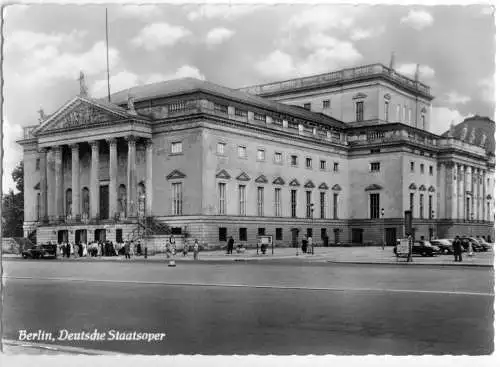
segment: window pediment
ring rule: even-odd
[[[235,180],[244,181],[250,181],[250,177],[244,172],[243,172],[235,178],[237,179]]]
[[[365,191],[370,191],[379,190],[383,189],[381,188],[383,187],[377,184],[372,184],[365,188]]]
[[[289,186],[300,186],[300,184],[297,179],[292,179],[294,180],[290,181]]]
[[[272,183],[276,185],[284,185],[285,183],[286,182],[282,179],[284,178],[278,177],[274,179]]]
[[[167,180],[176,179],[185,178],[186,176],[185,174],[180,171],[176,169],[175,169],[168,175],[166,177]]]
[[[304,187],[307,188],[315,188],[315,187],[314,183],[310,180],[309,180],[305,183]]]
[[[335,184],[332,188],[332,190],[336,191],[340,191],[342,190],[340,185],[339,184]]]
[[[324,190],[328,190],[328,186],[327,184],[323,182],[323,183],[320,184],[318,188]]]
[[[419,191],[426,191],[426,189],[425,185],[421,185],[419,188]]]
[[[229,173],[224,169],[222,169],[216,174],[216,178],[223,179],[231,179],[231,177]]]
[[[417,188],[416,184],[414,183],[412,183],[409,185],[409,189],[412,190],[416,190]]]
[[[260,183],[268,183],[268,179],[263,175],[259,175],[255,180],[255,182]]]
[[[354,100],[359,99],[363,99],[367,98],[367,94],[360,92],[356,94],[351,98]]]
[[[435,192],[435,190],[434,186],[430,186],[428,190],[430,192]]]

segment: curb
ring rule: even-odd
[[[434,267],[438,266],[447,267],[480,267],[478,268],[484,267],[493,268],[495,265],[483,264],[458,264],[436,263],[428,263],[406,262],[371,262],[349,261],[343,261],[327,260],[326,263],[337,264],[341,264],[364,265],[374,265],[397,266],[429,266]]]

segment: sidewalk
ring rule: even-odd
[[[295,248],[275,248],[273,255],[270,248],[265,255],[257,254],[256,249],[247,249],[243,254],[238,254],[234,251],[230,256],[221,251],[200,251],[198,262],[212,261],[216,262],[249,261],[262,261],[285,260],[296,262],[306,262],[371,264],[429,265],[474,266],[494,266],[494,255],[492,251],[487,252],[475,253],[470,258],[465,252],[462,263],[454,262],[453,255],[442,255],[431,257],[413,256],[413,262],[407,264],[406,259],[394,257],[393,247],[387,247],[383,250],[379,247],[316,247],[313,254],[303,255],[299,248],[299,256]],[[131,260],[125,260],[123,256],[93,258],[89,257],[64,259],[59,257],[57,261],[133,261],[148,262],[167,261],[167,256],[163,253],[150,256],[146,259],[142,256],[132,256]],[[174,261],[183,262],[193,262],[193,254],[189,253],[185,258],[181,253],[177,253]],[[4,254],[2,258],[7,259],[17,258],[21,260],[21,255]]]

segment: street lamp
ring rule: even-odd
[[[384,208],[381,209],[382,225],[382,249],[385,250],[385,239],[384,222]]]

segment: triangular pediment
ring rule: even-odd
[[[421,185],[419,188],[419,191],[426,191],[426,189],[425,185]]]
[[[416,190],[417,188],[418,187],[414,184],[416,183],[411,183],[409,187],[410,190]]]
[[[34,186],[34,190],[40,190],[40,182],[39,182]]]
[[[327,184],[323,182],[323,183],[320,184],[318,188],[321,189],[327,190],[328,189],[328,185]]]
[[[428,190],[430,192],[435,192],[435,190],[434,186],[430,186]]]
[[[486,197],[487,200],[491,200],[492,198],[491,194],[488,194]]]
[[[342,190],[339,184],[335,184],[332,188],[332,190],[336,191],[340,191]]]
[[[216,178],[223,179],[231,179],[231,177],[228,172],[224,169],[223,169],[216,174]]]
[[[185,178],[186,176],[185,174],[178,170],[173,170],[170,174],[166,176],[167,181],[168,180],[177,179]]]
[[[363,99],[367,97],[367,94],[360,92],[356,94],[352,97],[353,100],[358,99]]]
[[[285,183],[286,182],[282,179],[284,178],[278,177],[275,179],[274,179],[272,183],[276,185],[284,185]]]
[[[290,181],[289,186],[300,186],[300,184],[297,179],[292,179],[294,180]]]
[[[49,131],[79,127],[83,127],[118,121],[126,120],[134,118],[144,119],[144,117],[130,114],[127,110],[119,106],[78,96],[72,99],[47,119],[35,130],[35,134],[37,134]]]
[[[380,190],[383,188],[380,185],[376,184],[372,184],[370,185],[364,189],[366,190],[364,191]]]
[[[260,183],[268,183],[268,179],[263,175],[258,176],[255,180],[255,182]]]
[[[237,179],[235,180],[244,181],[250,181],[250,177],[244,172],[243,172],[235,178]]]
[[[315,187],[314,183],[310,180],[309,180],[305,183],[304,187],[307,188],[313,188]]]

